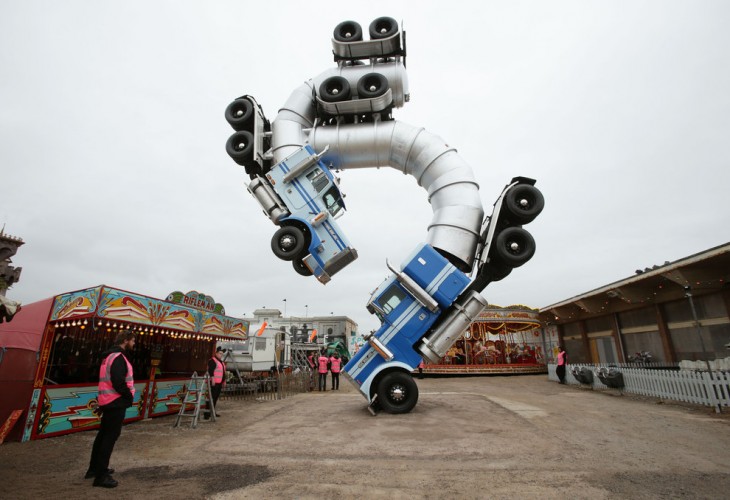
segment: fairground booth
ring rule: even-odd
[[[506,307],[492,305],[485,309],[440,361],[440,364],[427,364],[423,370],[427,373],[470,374],[481,373],[547,373],[547,368],[544,353],[546,348],[544,344],[538,310],[520,305],[514,305]]]
[[[249,327],[249,321],[226,316],[223,307],[209,296],[193,291],[187,293],[173,292],[164,300],[103,286],[67,293],[24,306],[11,323],[0,324],[0,423],[8,427],[12,416],[17,420],[5,439],[26,441],[97,428],[100,420],[93,410],[96,405],[98,376],[103,353],[110,348],[117,333],[128,329],[137,334],[136,344],[129,358],[134,370],[135,394],[133,406],[127,410],[125,422],[175,413],[179,410],[186,385],[194,372],[204,372],[218,340],[246,340]]]

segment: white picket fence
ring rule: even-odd
[[[639,368],[634,365],[611,365],[623,375],[624,385],[622,391],[647,396],[674,400],[715,407],[720,406],[730,406],[730,372],[724,371],[714,371],[710,373],[706,371],[694,371]],[[565,383],[589,387],[577,381],[570,370],[575,367],[586,367],[594,373],[592,389],[609,389],[600,380],[596,373],[598,369],[609,365],[576,364],[567,366]],[[548,379],[557,382],[556,365],[550,364],[548,368]]]

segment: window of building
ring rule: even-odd
[[[636,353],[648,351],[652,356],[654,362],[661,362],[666,361],[661,337],[658,331],[656,331],[628,334],[623,334],[623,341],[626,351],[626,356],[632,356]]]

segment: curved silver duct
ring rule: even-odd
[[[405,68],[400,60],[349,66],[342,65],[328,70],[297,88],[279,111],[272,125],[272,150],[274,163],[282,160],[299,147],[308,142],[318,151],[330,147],[323,160],[341,169],[389,166],[415,177],[418,184],[426,189],[434,212],[428,231],[427,243],[447,254],[456,265],[465,272],[471,271],[484,213],[473,171],[460,156],[439,137],[420,128],[396,121],[315,126],[316,110],[315,95],[323,81],[333,75],[347,78],[355,97],[358,80],[367,73],[378,72],[386,77],[393,95],[393,105],[400,108],[408,99],[408,88]]]
[[[393,103],[395,107],[401,107],[408,99],[408,87],[406,70],[401,61],[393,61],[349,66],[339,66],[328,70],[299,86],[291,95],[279,112],[272,124],[272,151],[274,155],[274,163],[280,161],[306,142],[306,132],[314,126],[316,108],[314,96],[323,81],[332,76],[341,76],[347,79],[353,93],[353,97],[357,97],[357,84],[360,78],[368,73],[377,72],[385,76],[388,81],[393,97]]]
[[[372,123],[317,127],[310,132],[309,143],[318,151],[329,145],[329,150],[321,159],[338,169],[363,168],[389,166],[414,177],[419,185],[426,189],[435,215],[428,227],[427,243],[459,260],[460,268],[467,273],[471,270],[484,214],[477,182],[469,165],[439,137],[420,128],[396,121]]]

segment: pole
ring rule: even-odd
[[[713,379],[712,370],[709,361],[709,356],[706,350],[703,338],[702,338],[700,326],[693,300],[690,286],[684,286],[685,295],[688,299],[690,306],[693,319],[697,333],[705,359],[709,375],[711,382]],[[718,401],[718,403],[715,409],[716,413],[722,413],[721,406]],[[714,395],[714,388],[712,385],[710,389],[712,391],[712,395]]]

